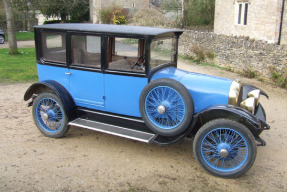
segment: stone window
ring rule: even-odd
[[[240,25],[247,25],[248,11],[248,2],[240,1],[238,1],[237,4],[237,24]]]

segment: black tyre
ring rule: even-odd
[[[186,88],[180,83],[172,79],[162,78],[153,81],[146,86],[143,90],[141,94],[139,104],[142,117],[148,127],[152,130],[161,135],[166,136],[174,136],[179,134],[183,132],[187,129],[191,122],[193,114],[194,107],[192,98],[190,94]]]
[[[195,137],[193,145],[193,150],[196,158],[202,167],[207,171],[212,174],[220,177],[229,178],[234,178],[240,176],[249,170],[252,166],[256,158],[257,150],[254,138],[251,132],[243,125],[237,122],[226,119],[217,119],[207,123],[201,128],[200,128]]]
[[[34,121],[38,128],[45,136],[55,138],[59,138],[61,137],[68,131],[69,127],[67,124],[68,122],[68,118],[65,111],[62,103],[58,96],[52,93],[41,93],[34,99],[32,112]]]
[[[0,35],[0,44],[4,44],[5,40],[4,36]]]

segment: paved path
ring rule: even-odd
[[[34,48],[35,46],[34,40],[29,40],[27,41],[18,41],[17,44],[18,48]],[[3,44],[0,44],[0,49],[9,48],[9,45],[7,41]]]

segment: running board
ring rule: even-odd
[[[92,130],[110,134],[127,138],[143,142],[150,143],[150,141],[157,135],[150,133],[144,132],[123,127],[118,126],[104,123],[96,121],[93,121],[81,118],[78,118],[69,123],[69,125],[76,126]]]

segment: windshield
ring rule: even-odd
[[[151,68],[154,68],[161,65],[169,63],[175,63],[175,58],[177,55],[176,49],[177,41],[175,37],[168,37],[170,38],[165,38],[157,39],[153,40],[151,44],[151,58],[150,60]]]

